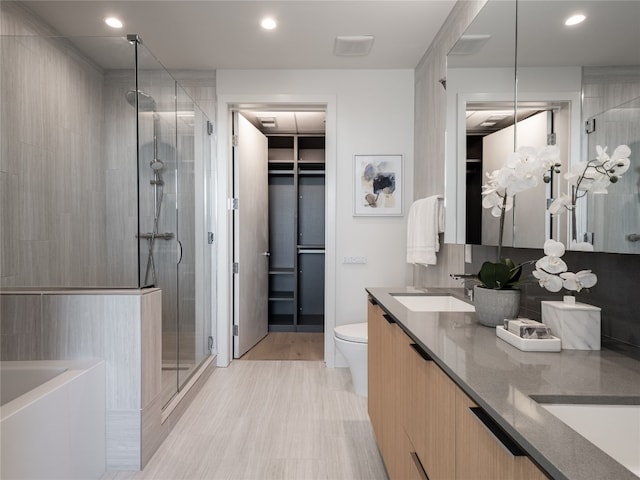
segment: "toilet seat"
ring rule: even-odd
[[[351,342],[357,343],[368,344],[368,338],[367,321],[362,323],[350,324],[337,326],[334,330],[335,336],[340,339]]]

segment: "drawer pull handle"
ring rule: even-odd
[[[527,456],[524,452],[491,418],[481,407],[469,407],[470,411],[478,418],[485,427],[510,454],[515,457],[522,456]]]
[[[412,349],[426,361],[433,361],[433,358],[418,345],[414,343],[410,344],[410,345]]]
[[[429,480],[429,478],[416,453],[417,452],[410,452],[411,457],[413,461],[417,471],[421,479],[422,480]]]
[[[397,322],[391,316],[387,314],[382,314],[383,318],[389,323],[391,324],[395,324]]]

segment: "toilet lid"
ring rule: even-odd
[[[359,343],[368,343],[367,326],[367,321],[362,323],[350,324],[338,326],[334,329],[335,335],[339,338],[343,340],[348,341]]]

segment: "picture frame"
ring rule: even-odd
[[[403,154],[376,154],[366,155],[356,154],[353,159],[354,171],[354,216],[402,216],[403,176]]]

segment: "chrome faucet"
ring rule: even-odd
[[[455,280],[477,278],[477,275],[475,274],[450,274],[450,277]]]
[[[473,302],[474,292],[473,286],[469,286],[467,280],[474,279],[478,278],[476,274],[450,274],[450,277],[455,280],[465,280],[463,285],[464,289],[464,297]]]

